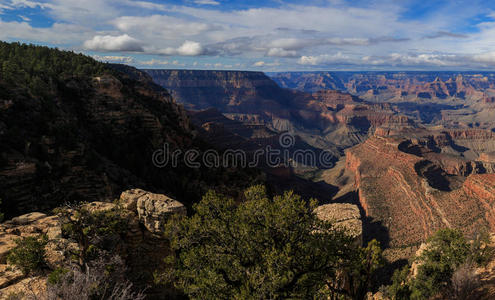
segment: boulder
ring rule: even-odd
[[[148,192],[145,191],[141,189],[132,189],[123,192],[120,197],[120,204],[123,208],[137,213],[137,202],[140,197],[148,193]]]
[[[165,195],[161,194],[145,193],[138,198],[136,203],[139,220],[151,233],[158,234],[162,231],[167,221],[172,215],[177,214],[185,215],[187,211],[185,206],[181,203]]]

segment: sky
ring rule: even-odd
[[[267,71],[364,70],[495,70],[495,1],[463,0],[356,0],[352,1],[340,0],[182,0],[0,0],[0,40],[39,44],[83,53],[102,61],[123,63],[142,68],[185,69],[225,69]]]

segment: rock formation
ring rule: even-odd
[[[120,203],[122,203],[126,209],[136,212],[139,220],[145,227],[149,231],[157,234],[163,231],[164,225],[171,215],[177,215],[175,214],[186,215],[186,208],[183,204],[163,194],[154,194],[138,189],[134,189],[122,193],[120,197]]]
[[[138,276],[129,276],[138,282],[145,277],[149,280],[153,272],[163,264],[162,260],[169,250],[167,242],[160,233],[170,216],[185,213],[185,208],[181,203],[161,194],[154,194],[138,189],[122,192],[119,203],[122,210],[118,211],[121,217],[125,218],[128,227],[120,248],[120,253],[114,253],[122,255],[130,273]],[[78,245],[73,241],[62,236],[61,221],[57,215],[50,216],[42,213],[35,212],[17,217],[0,224],[0,299],[7,298],[10,294],[23,293],[27,296],[43,291],[46,287],[46,274],[25,276],[17,267],[7,264],[6,257],[10,250],[16,245],[14,240],[24,238],[28,236],[38,236],[45,233],[48,238],[48,243],[46,247],[46,259],[49,268],[54,269],[66,263],[72,252],[78,249]],[[93,213],[117,209],[117,204],[105,202],[91,202],[84,206]]]

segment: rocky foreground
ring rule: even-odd
[[[23,298],[38,297],[47,289],[47,278],[50,271],[67,264],[71,258],[71,254],[79,248],[78,244],[74,241],[63,236],[63,225],[59,216],[35,212],[17,217],[0,224],[0,299],[8,299],[14,295]],[[186,208],[181,203],[165,195],[151,193],[138,189],[124,191],[116,203],[100,202],[91,202],[83,206],[93,213],[109,211],[117,211],[122,218],[126,220],[127,230],[119,242],[118,253],[125,261],[129,274],[140,274],[134,280],[135,285],[143,287],[143,279],[152,277],[153,272],[163,267],[163,259],[170,250],[168,242],[163,236],[163,228],[169,218],[174,215],[186,215]],[[7,257],[9,253],[16,245],[15,240],[33,236],[38,236],[47,235],[48,242],[45,248],[46,252],[47,271],[33,275],[26,275],[16,266],[7,263]],[[337,227],[347,231],[356,238],[356,243],[360,245],[362,241],[362,223],[358,208],[354,205],[346,204],[330,204],[317,207],[316,214],[323,220],[334,222]],[[153,297],[160,297],[160,291],[149,289]],[[166,290],[167,296],[175,292]]]
[[[170,216],[176,214],[186,214],[186,209],[181,203],[164,195],[151,193],[136,189],[123,192],[117,203],[99,202],[92,202],[83,206],[93,213],[116,210],[122,218],[126,221],[127,227],[126,233],[119,242],[118,253],[125,261],[130,273],[139,274],[143,277],[148,277],[163,264],[163,259],[169,250],[168,243],[163,237],[162,231],[165,223]],[[68,263],[71,259],[70,255],[79,248],[78,244],[62,235],[62,224],[59,216],[35,212],[17,217],[0,224],[0,285],[0,298],[5,299],[11,294],[23,294],[27,297],[41,293],[46,287],[47,274],[39,274],[35,276],[26,276],[18,268],[7,264],[7,255],[16,245],[15,241],[30,236],[39,236],[45,233],[48,238],[48,243],[46,247],[46,259],[49,269],[53,270]]]

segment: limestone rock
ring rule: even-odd
[[[42,294],[46,289],[46,278],[42,276],[32,277],[25,278],[15,283],[4,288],[0,289],[0,299],[38,299],[37,296]]]
[[[11,220],[13,224],[20,225],[25,225],[46,217],[46,214],[41,213],[37,212],[32,212],[34,213],[30,213],[17,217],[16,217]]]
[[[0,274],[2,274],[2,276],[0,276],[0,289],[10,285],[18,281],[24,277],[21,271],[20,270],[7,265],[0,265]]]
[[[92,202],[90,203],[89,203],[84,206],[89,212],[94,213],[99,212],[103,212],[111,210],[116,208],[116,204],[107,202]]]
[[[343,204],[338,203],[334,204],[328,204],[317,207],[315,210],[316,216],[322,220],[333,222],[337,228],[345,229],[347,233],[356,238],[360,245],[362,244],[362,232],[363,234],[362,223],[359,209],[356,205],[350,204]]]
[[[147,193],[140,196],[137,200],[137,211],[139,219],[148,230],[153,233],[160,233],[162,230],[169,217],[174,214],[186,214],[186,207],[181,203],[165,195],[159,194]]]
[[[131,210],[129,211],[137,212],[137,202],[139,198],[147,193],[147,192],[141,189],[132,189],[123,192],[120,197],[120,203],[124,209]]]

